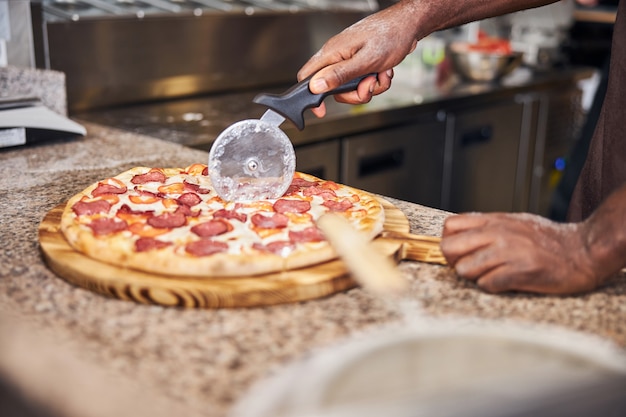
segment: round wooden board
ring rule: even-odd
[[[60,229],[60,223],[65,204],[61,204],[48,212],[39,227],[39,241],[46,263],[56,274],[71,283],[103,295],[141,303],[174,306],[205,308],[264,306],[312,299],[325,296],[354,287],[356,284],[341,261],[335,260],[295,270],[290,270],[269,274],[236,278],[193,278],[169,275],[158,275],[115,266],[95,260],[73,249],[66,240]],[[385,212],[384,231],[406,232],[410,229],[408,219],[399,209],[386,200],[381,199]],[[373,243],[381,253],[393,257],[401,247],[401,243],[376,238]]]

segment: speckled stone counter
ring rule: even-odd
[[[61,115],[67,115],[67,105],[65,83],[65,74],[57,71],[19,68],[11,67],[0,67],[0,98],[13,97],[35,97],[39,98],[43,105]]]
[[[42,260],[37,241],[37,226],[48,211],[94,181],[139,165],[171,167],[206,161],[207,153],[173,144],[87,123],[88,135],[84,138],[0,151],[0,326],[0,373],[31,397],[36,398],[64,416],[225,416],[234,402],[256,381],[277,368],[309,352],[360,332],[400,321],[399,314],[377,298],[357,288],[321,299],[262,308],[205,310],[187,310],[138,304],[107,298],[69,284],[50,271]],[[599,335],[626,348],[626,279],[620,276],[599,290],[583,296],[559,297],[523,294],[489,295],[460,279],[447,267],[405,261],[399,267],[412,283],[408,297],[420,302],[424,313],[432,317],[462,316],[550,324]],[[392,200],[409,217],[413,233],[439,235],[446,213],[415,204]]]

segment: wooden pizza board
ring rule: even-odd
[[[315,299],[352,288],[357,285],[339,259],[295,270],[289,270],[270,274],[242,277],[216,278],[212,277],[198,278],[169,275],[159,275],[116,266],[95,260],[73,249],[66,240],[60,229],[61,217],[66,204],[62,204],[49,211],[39,226],[39,242],[46,263],[56,274],[71,283],[106,296],[148,304],[171,306],[206,308],[264,306]],[[408,219],[400,210],[388,201],[381,199],[385,212],[384,232],[396,235],[389,238],[379,237],[372,242],[380,252],[396,259],[407,259],[425,260],[407,250],[402,238],[411,238]]]

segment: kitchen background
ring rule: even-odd
[[[524,64],[500,81],[488,83],[466,82],[450,71],[445,48],[453,41],[466,39],[477,29],[473,24],[429,36],[397,69],[392,90],[363,106],[347,106],[328,101],[329,115],[321,121],[307,114],[307,128],[300,132],[287,123],[283,126],[296,147],[297,169],[374,192],[449,211],[529,211],[550,216],[554,190],[568,164],[568,157],[580,136],[609,47],[616,1],[601,1],[597,7],[584,8],[571,1],[562,1],[537,11],[529,11],[480,22],[480,29],[510,39],[513,48],[524,52]],[[257,92],[280,92],[294,83],[297,70],[330,37],[353,22],[393,2],[365,0],[22,0],[0,3],[5,10],[0,32],[3,64],[52,69],[66,73],[69,116],[77,120],[92,121],[207,150],[220,132],[236,120],[259,117],[264,110],[250,101]]]
[[[399,307],[358,288],[319,299],[268,307],[197,309],[144,305],[108,298],[65,282],[43,262],[37,229],[46,213],[88,184],[141,162],[154,166],[183,166],[201,159],[219,132],[232,121],[259,116],[264,110],[250,101],[258,91],[281,91],[295,82],[295,71],[328,38],[351,22],[389,3],[356,1],[82,0],[0,0],[0,97],[20,86],[54,98],[44,103],[78,121],[94,121],[84,139],[53,141],[0,150],[0,224],[0,240],[5,243],[0,255],[0,416],[15,415],[6,407],[25,402],[30,415],[40,416],[30,399],[44,399],[43,404],[65,416],[227,416],[236,404],[258,417],[263,406],[317,399],[327,386],[340,399],[354,384],[333,385],[330,371],[384,369],[388,373],[367,379],[360,373],[344,373],[357,381],[384,382],[372,392],[383,395],[403,383],[417,388],[413,375],[437,391],[446,405],[457,406],[455,415],[521,415],[527,408],[510,407],[509,395],[527,392],[505,382],[519,375],[510,369],[530,371],[532,389],[561,388],[553,378],[573,380],[571,371],[586,369],[588,359],[622,365],[609,342],[618,342],[620,356],[626,344],[625,320],[626,288],[623,273],[597,291],[578,296],[554,296],[519,293],[495,295],[483,292],[445,266],[403,261],[398,267],[412,285]],[[607,56],[615,3],[603,3],[590,9],[560,2],[550,8],[482,22],[479,27],[510,38],[525,53],[523,65],[496,83],[466,82],[450,70],[446,46],[455,39],[464,39],[477,28],[466,27],[431,36],[397,68],[392,90],[364,106],[342,106],[328,99],[329,115],[320,121],[309,115],[304,132],[284,123],[298,153],[298,168],[390,196],[451,210],[525,210],[546,213],[559,177],[571,167],[570,150],[581,143]],[[612,401],[624,404],[622,379],[550,398],[567,408],[562,414],[534,399],[517,405],[532,407],[526,415],[609,415],[598,411]],[[387,345],[395,361],[380,362],[338,347],[360,347],[358,335],[378,344],[391,342],[378,331],[414,324],[428,337],[446,332],[446,320],[460,319],[448,345],[412,343]],[[393,199],[410,221],[412,232],[437,236],[447,212]],[[564,355],[502,340],[506,330],[519,335],[516,323],[531,332],[526,340],[544,343],[558,341],[564,352],[585,353],[568,359],[564,375],[545,362],[547,356],[557,365]],[[485,320],[504,327],[492,327],[502,344],[486,338],[489,348],[463,332]],[[506,374],[480,396],[456,384],[470,381],[472,390],[495,373]],[[366,403],[357,415],[388,415]],[[26,66],[64,71],[18,71]],[[262,403],[254,402],[254,386],[270,390],[258,392]],[[477,398],[489,406],[474,413]],[[426,352],[414,361],[404,360],[414,352]],[[264,378],[277,375],[278,389]],[[322,369],[320,358],[337,361]],[[506,411],[493,408],[502,400]]]

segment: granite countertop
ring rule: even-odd
[[[207,160],[207,153],[175,144],[93,124],[85,124],[89,132],[86,137],[0,151],[0,235],[3,247],[0,253],[0,375],[64,416],[157,416],[162,415],[225,416],[232,405],[254,382],[310,351],[349,337],[357,333],[400,321],[399,313],[379,299],[358,288],[316,300],[260,308],[199,310],[143,305],[104,297],[64,282],[46,267],[38,248],[37,228],[46,213],[91,183],[138,165],[178,167]],[[622,275],[600,289],[582,296],[562,297],[521,294],[489,295],[457,277],[448,267],[403,261],[399,267],[411,284],[407,297],[421,303],[422,313],[430,317],[471,317],[555,325],[596,335],[626,348],[626,280]],[[438,235],[447,213],[412,203],[391,200],[408,216],[413,233]]]

